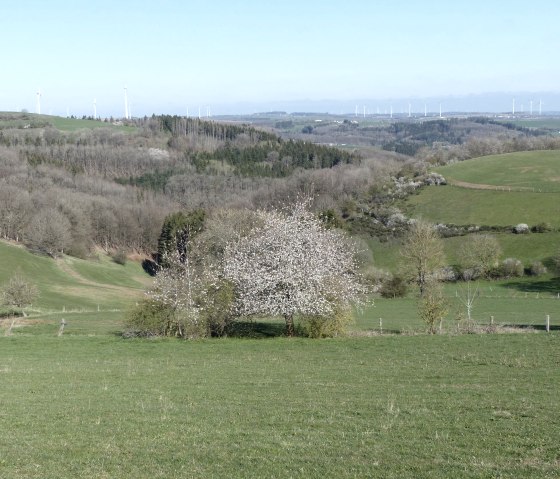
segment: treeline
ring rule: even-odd
[[[150,251],[156,243],[162,220],[170,212],[180,207],[168,198],[134,188],[121,186],[97,176],[71,173],[62,168],[51,165],[31,165],[21,158],[12,150],[0,147],[0,237],[26,244],[32,249],[56,256],[63,252],[86,258],[96,247],[101,247],[108,251],[121,248],[129,250]]]
[[[13,128],[0,131],[0,237],[24,243],[33,249],[55,256],[63,252],[85,257],[97,247],[110,251],[121,250],[151,252],[155,249],[163,218],[173,211],[196,208],[210,209],[224,206],[252,208],[283,203],[303,193],[316,195],[316,209],[337,208],[338,204],[366,189],[386,174],[387,167],[381,159],[358,162],[356,157],[336,149],[294,141],[284,141],[275,136],[249,128],[228,125],[222,128],[198,120],[184,123],[196,128],[198,148],[190,148],[162,128],[160,118],[154,117],[137,121],[137,132],[127,133],[111,127],[64,133],[51,127],[32,129]],[[283,164],[283,170],[276,174],[255,171],[258,165],[270,165]],[[228,167],[215,171],[216,165],[224,163]],[[213,147],[201,148],[207,139]],[[399,169],[390,162],[390,171]],[[208,162],[207,166],[200,166],[199,161]]]

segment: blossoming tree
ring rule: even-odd
[[[300,201],[288,210],[257,211],[261,221],[249,234],[227,245],[224,256],[224,276],[236,286],[236,311],[239,316],[257,315],[283,317],[286,323],[286,332],[290,337],[294,332],[294,317],[298,315],[320,317],[328,317],[358,301],[366,289],[362,282],[355,259],[356,250],[342,232],[325,228],[318,218],[307,209],[308,201]]]

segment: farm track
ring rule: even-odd
[[[460,187],[469,189],[482,190],[507,191],[527,191],[534,192],[534,188],[528,187],[515,187],[499,185],[480,184],[461,181],[447,178],[449,184]]]
[[[88,279],[84,277],[76,271],[63,259],[57,258],[56,263],[57,267],[66,274],[73,278],[80,285],[85,286],[89,286],[93,287],[107,290],[120,293],[126,296],[130,296],[134,289],[129,287],[123,286],[105,284],[96,282]]]

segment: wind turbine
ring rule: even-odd
[[[41,114],[41,105],[40,100],[42,95],[40,90],[38,90],[36,94],[36,112],[37,114]]]
[[[512,103],[512,116],[516,115],[515,114],[515,98],[513,98]]]
[[[96,100],[95,98],[93,101],[93,116],[94,120],[97,119],[96,101]]]
[[[543,99],[539,100],[539,116],[543,115],[542,114],[542,100]]]
[[[128,103],[127,92],[127,87],[125,84],[124,89],[124,115],[125,119],[128,119],[129,117]]]
[[[532,117],[533,113],[533,100],[530,100],[530,114]]]

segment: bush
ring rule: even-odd
[[[529,226],[526,224],[522,223],[515,226],[514,225],[513,231],[514,233],[519,234],[528,234],[530,231]]]
[[[139,336],[144,337],[174,335],[172,333],[177,329],[173,327],[173,310],[162,303],[146,298],[140,302],[128,312],[125,322],[125,336]]]
[[[404,297],[407,292],[407,283],[402,277],[396,276],[383,282],[381,287],[379,291],[383,298],[393,298]]]
[[[35,284],[24,278],[20,273],[16,273],[2,288],[0,291],[0,300],[4,305],[22,308],[31,304],[38,298],[39,292]]]
[[[539,261],[535,261],[531,264],[529,272],[533,276],[540,276],[547,273],[547,269],[543,264],[543,263]]]
[[[121,265],[125,265],[127,261],[127,256],[125,251],[123,250],[118,250],[118,251],[114,253],[111,257],[114,262]]]
[[[550,224],[545,222],[542,222],[533,226],[531,229],[532,232],[539,233],[543,233],[552,231],[552,228]]]
[[[235,299],[234,286],[226,280],[222,280],[206,288],[204,298],[200,301],[201,305],[201,319],[204,323],[209,336],[223,336],[226,332],[228,327],[233,320],[233,306]]]
[[[326,316],[312,315],[308,315],[301,318],[303,325],[303,329],[306,335],[311,338],[323,338],[340,336],[344,334],[348,325],[353,321],[353,317],[351,309],[337,306],[331,315]]]
[[[524,269],[523,265],[521,261],[515,258],[506,258],[501,265],[501,275],[506,278],[517,277],[521,277],[524,273]]]

